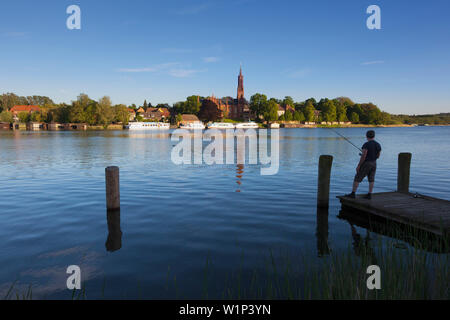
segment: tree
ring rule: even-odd
[[[86,122],[86,117],[85,110],[88,106],[91,100],[90,99],[87,94],[80,94],[77,98],[77,100],[72,102],[72,106],[70,108],[70,113],[69,118],[70,122],[77,123],[81,123]]]
[[[188,114],[195,114],[197,115],[200,110],[201,105],[199,97],[194,95],[192,96],[187,97],[186,101],[184,104],[184,108],[183,113]]]
[[[268,105],[267,96],[263,94],[257,93],[250,97],[250,107],[251,111],[255,114],[257,118],[267,112]]]
[[[201,106],[200,110],[198,114],[199,118],[204,121],[214,121],[218,120],[221,116],[221,112],[217,104],[212,101],[208,99],[204,100]]]
[[[184,107],[185,103],[184,101],[182,101],[174,103],[172,108],[174,113],[177,114],[183,114],[185,109]]]
[[[114,120],[123,124],[123,125],[127,125],[129,122],[129,112],[126,106],[122,104],[114,106],[113,111],[114,109]]]
[[[312,103],[310,102],[308,102],[305,107],[304,113],[305,119],[308,122],[314,122],[315,120],[315,111],[316,111]]]
[[[337,121],[342,122],[344,122],[348,120],[347,117],[347,106],[343,104],[339,104],[336,108]]]
[[[293,120],[296,121],[302,122],[305,121],[305,117],[303,113],[304,112],[299,111],[295,111],[293,116]]]
[[[267,111],[264,114],[264,119],[267,121],[274,121],[278,120],[278,104],[275,99],[270,99],[268,103]]]
[[[324,99],[327,100],[322,102],[324,103],[318,103],[321,104],[321,108],[323,117],[324,120],[328,122],[332,122],[336,121],[336,107],[332,100]]]
[[[0,122],[7,122],[12,123],[14,122],[12,113],[5,110],[0,113]]]
[[[112,110],[111,104],[112,106],[111,100],[108,96],[104,96],[99,100],[97,110],[97,123],[103,125],[105,129],[112,121],[114,117],[113,108]]]
[[[354,112],[352,112],[350,117],[350,121],[353,123],[359,123],[359,117],[358,113]]]
[[[143,106],[144,110],[147,110],[148,107],[147,100],[145,100]]]
[[[293,115],[291,111],[287,110],[286,111],[284,115],[285,121],[292,121],[293,119]]]
[[[286,96],[283,101],[283,105],[285,106],[290,105],[288,106],[294,107],[295,104],[293,98],[289,96]]]
[[[38,112],[32,112],[29,117],[29,121],[34,122],[41,122],[42,120],[41,114]]]
[[[27,112],[19,112],[18,115],[17,114],[20,123],[26,123],[30,121],[30,114]]]
[[[24,97],[20,97],[13,93],[7,93],[0,96],[0,108],[3,110],[8,110],[12,108],[13,106],[18,105],[28,105],[28,100]]]

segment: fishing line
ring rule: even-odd
[[[346,137],[335,130],[331,128],[330,128],[332,131],[338,135],[343,138],[353,146],[361,152],[363,151],[357,146],[353,143]]]

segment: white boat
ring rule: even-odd
[[[235,128],[238,129],[255,129],[259,128],[258,124],[257,124],[254,122],[245,122],[243,123],[239,123],[235,125]]]
[[[214,122],[208,125],[209,130],[210,129],[234,129],[235,127],[235,125],[231,123],[221,122]]]
[[[205,129],[205,125],[201,122],[190,122],[192,123],[183,124],[179,127],[182,129]]]
[[[129,125],[125,126],[126,129],[133,130],[166,130],[170,129],[170,125],[169,123],[155,122],[131,122],[133,123],[129,123]]]

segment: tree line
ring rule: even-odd
[[[350,98],[344,97],[340,97],[333,99],[324,98],[317,102],[313,97],[301,102],[294,102],[291,96],[287,96],[282,100],[274,98],[268,99],[266,95],[258,93],[251,97],[250,102],[250,108],[254,113],[258,117],[268,121],[275,121],[279,120],[284,121],[327,122],[347,122],[378,125],[381,124],[392,124],[393,122],[390,114],[382,111],[375,105],[371,103],[354,103]],[[285,113],[279,117],[278,112],[280,105]]]
[[[351,122],[357,124],[381,125],[386,124],[450,124],[450,114],[426,115],[393,115],[382,111],[372,103],[356,103],[346,97],[340,97],[333,99],[324,98],[318,101],[312,98],[296,103],[291,96],[287,96],[283,99],[269,98],[264,94],[258,93],[252,95],[248,104],[256,121],[275,121],[324,122]],[[107,126],[111,123],[120,123],[127,124],[129,120],[128,108],[136,110],[142,108],[146,110],[154,106],[146,100],[140,107],[133,104],[128,107],[124,104],[112,105],[111,99],[106,96],[96,101],[81,93],[71,104],[56,104],[49,97],[41,96],[19,96],[13,93],[0,94],[0,122],[13,122],[13,116],[8,110],[16,105],[37,105],[41,107],[41,112],[29,113],[18,113],[19,122],[33,121],[37,122],[82,123]],[[185,101],[176,102],[171,106],[166,103],[159,103],[155,107],[169,109],[174,120],[179,119],[181,114],[193,114],[206,121],[216,121],[222,117],[227,118],[228,114],[223,114],[215,103],[208,99],[195,95],[187,97]],[[231,103],[235,100],[229,96],[222,99]],[[286,111],[279,116],[279,108]],[[138,116],[137,120],[142,120],[142,117]]]
[[[54,104],[52,100],[47,97],[40,97],[36,96],[30,100],[27,98],[17,96],[13,94],[0,95],[0,122],[13,122],[13,115],[7,110],[16,105],[40,105],[41,112],[35,112],[31,113],[25,112],[18,112],[19,121],[25,123],[30,121],[35,122],[44,122],[49,123],[53,122],[64,123],[86,123],[90,125],[98,125],[107,126],[112,123],[119,123],[127,124],[129,120],[129,112],[126,106],[121,104],[117,105],[112,105],[111,99],[105,96],[96,101],[90,98],[85,94],[80,94],[75,101],[70,104]]]

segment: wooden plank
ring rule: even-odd
[[[450,201],[445,200],[422,195],[415,195],[410,193],[388,192],[378,193],[373,195],[372,200],[368,200],[362,197],[358,197],[354,199],[342,196],[338,196],[342,205],[359,210],[401,223],[415,226],[439,235],[450,232]]]

